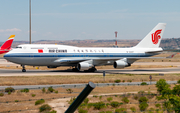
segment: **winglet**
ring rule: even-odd
[[[14,39],[15,35],[11,35],[8,39],[9,40],[10,39]]]

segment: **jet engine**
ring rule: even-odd
[[[78,64],[77,67],[78,70],[81,71],[87,70],[92,67],[92,66],[93,65],[88,63],[82,62]]]
[[[122,60],[119,60],[115,61],[113,65],[115,69],[116,68],[120,69],[126,67],[131,66],[131,64],[126,62]]]

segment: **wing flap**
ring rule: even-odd
[[[73,64],[85,61],[89,60],[91,59],[58,59],[53,62],[64,63]]]

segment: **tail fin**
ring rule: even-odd
[[[11,35],[5,43],[1,46],[1,50],[3,50],[7,49],[7,50],[11,49],[11,45],[14,39],[15,35]]]
[[[179,53],[175,53],[173,54],[172,54],[169,56],[165,58],[172,58],[177,54]]]
[[[166,23],[159,23],[147,34],[149,35],[145,35],[147,36],[139,42],[135,47],[138,48],[158,48],[160,44],[163,34],[165,29]]]

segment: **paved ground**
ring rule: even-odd
[[[107,73],[114,74],[122,73],[139,74],[156,73],[160,74],[175,73],[180,73],[180,68],[170,68],[166,69],[168,68],[162,69],[163,68],[158,69],[154,69],[150,68],[152,69],[127,69],[117,70],[111,69],[113,70],[98,70],[98,71],[94,73],[90,72],[72,72],[69,70],[56,70],[52,71],[48,70],[27,70],[27,72],[21,72],[21,70],[5,69],[0,69],[0,76],[38,76],[59,75],[102,75],[104,71]]]

